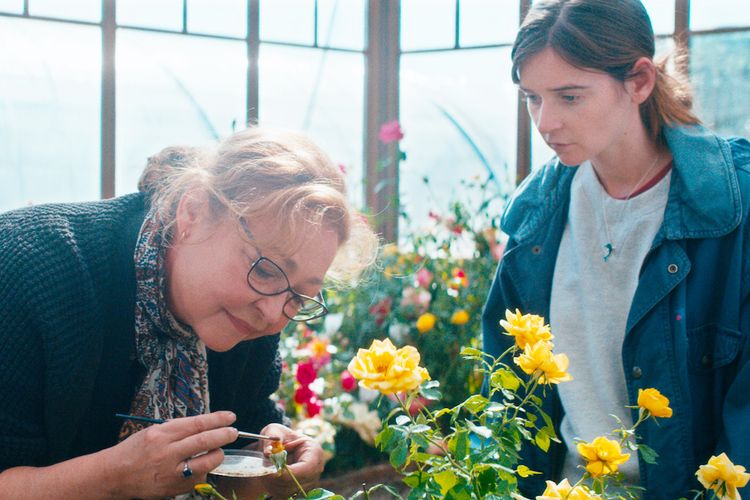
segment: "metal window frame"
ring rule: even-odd
[[[246,42],[248,62],[246,85],[246,111],[248,124],[257,123],[259,114],[258,85],[259,81],[258,58],[261,44],[326,50],[364,54],[366,60],[363,187],[367,210],[373,215],[379,232],[385,241],[396,241],[398,234],[399,206],[399,151],[396,143],[385,145],[378,140],[378,130],[383,123],[399,118],[399,68],[401,55],[406,54],[507,47],[511,44],[496,44],[460,46],[460,0],[455,0],[454,43],[452,47],[401,51],[400,46],[400,0],[367,0],[366,27],[367,36],[364,50],[319,46],[318,27],[318,0],[314,0],[314,36],[312,44],[260,40],[260,0],[247,0],[247,30],[245,38],[220,35],[190,32],[187,28],[187,0],[182,1],[182,26],[180,30],[173,30],[118,24],[116,20],[116,0],[102,0],[102,18],[100,22],[65,19],[29,14],[29,0],[24,0],[22,13],[0,12],[0,17],[27,19],[100,27],[102,51],[101,86],[101,166],[101,198],[114,197],[116,180],[116,65],[115,56],[117,28],[140,31]],[[676,50],[684,54],[677,70],[688,76],[691,37],[734,32],[750,32],[750,26],[720,28],[690,31],[690,0],[674,0],[675,27],[672,34],[659,37],[673,37]],[[531,144],[531,121],[519,97],[517,114],[516,179],[519,183],[531,170],[532,161]],[[519,0],[519,25],[530,7],[532,0]]]

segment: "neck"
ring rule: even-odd
[[[671,157],[670,150],[650,139],[643,128],[637,136],[626,137],[619,143],[591,159],[592,165],[602,185],[609,195],[615,198],[627,198],[650,180]]]

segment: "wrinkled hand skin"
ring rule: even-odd
[[[237,430],[229,426],[235,421],[236,417],[232,412],[222,411],[204,415],[174,419],[161,424],[152,425],[132,435],[120,443],[106,451],[104,466],[109,470],[110,484],[117,496],[148,499],[169,497],[192,491],[195,484],[205,482],[207,473],[223,462],[224,454],[220,448],[237,440]],[[182,475],[186,458],[193,475],[187,478]]]
[[[261,434],[280,437],[287,453],[287,463],[288,467],[302,486],[307,490],[312,489],[317,482],[323,470],[325,463],[323,450],[321,446],[310,437],[279,424],[271,424],[262,429]],[[239,498],[257,498],[263,493],[276,497],[285,498],[299,492],[297,486],[287,470],[261,478],[247,479],[221,478],[218,490],[225,492],[235,492]],[[269,457],[272,453],[273,441],[264,441],[262,445],[263,451]]]

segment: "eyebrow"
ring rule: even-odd
[[[589,86],[583,85],[574,85],[564,85],[559,87],[555,87],[547,90],[554,92],[557,92],[575,90],[584,90],[589,88]],[[520,90],[525,93],[534,92],[519,85]]]

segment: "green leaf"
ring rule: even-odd
[[[493,372],[490,377],[490,382],[493,387],[506,389],[514,392],[519,388],[521,381],[515,373],[507,369],[502,368]]]
[[[470,421],[466,421],[467,425],[471,431],[483,438],[488,439],[492,436],[492,431],[488,428],[484,426],[479,426],[475,424]]]
[[[409,428],[409,432],[412,434],[419,434],[424,433],[431,430],[431,429],[432,428],[427,425],[421,424],[418,424],[414,425]]]
[[[535,437],[535,442],[542,451],[547,452],[549,448],[550,444],[550,438],[546,431],[546,427],[537,433]]]
[[[466,400],[463,405],[468,411],[475,415],[484,408],[486,407],[489,402],[489,400],[483,396],[479,395],[473,395]]]
[[[478,349],[470,347],[463,347],[460,352],[461,356],[468,359],[481,359],[483,355],[482,351]]]
[[[408,424],[412,421],[411,420],[408,416],[404,415],[399,415],[396,419],[396,424],[399,425],[403,426]]]
[[[468,432],[465,430],[461,430],[455,434],[454,438],[451,443],[453,447],[455,458],[459,461],[464,460],[468,453],[470,448],[470,444]]]
[[[416,473],[413,473],[403,477],[402,480],[406,485],[413,489],[417,487],[420,483],[420,475],[418,472],[414,472]]]
[[[657,463],[656,459],[658,458],[658,454],[655,450],[644,444],[639,444],[638,447],[641,457],[646,463],[651,464],[655,464]]]
[[[391,438],[393,434],[393,431],[390,427],[386,426],[376,435],[374,442],[375,446],[381,449],[384,449],[386,444],[388,443]]]
[[[452,470],[446,470],[438,473],[433,474],[433,479],[437,482],[440,487],[440,491],[443,496],[459,482],[459,481],[456,475]]]
[[[343,496],[335,494],[327,490],[321,488],[317,488],[308,492],[305,498],[309,500],[329,499],[336,500],[344,500]]]
[[[404,466],[407,460],[408,452],[407,440],[401,440],[390,454],[390,463],[394,468],[399,469]]]
[[[429,400],[437,400],[441,399],[441,394],[439,390],[439,381],[430,381],[420,386],[419,391],[422,396]]]

